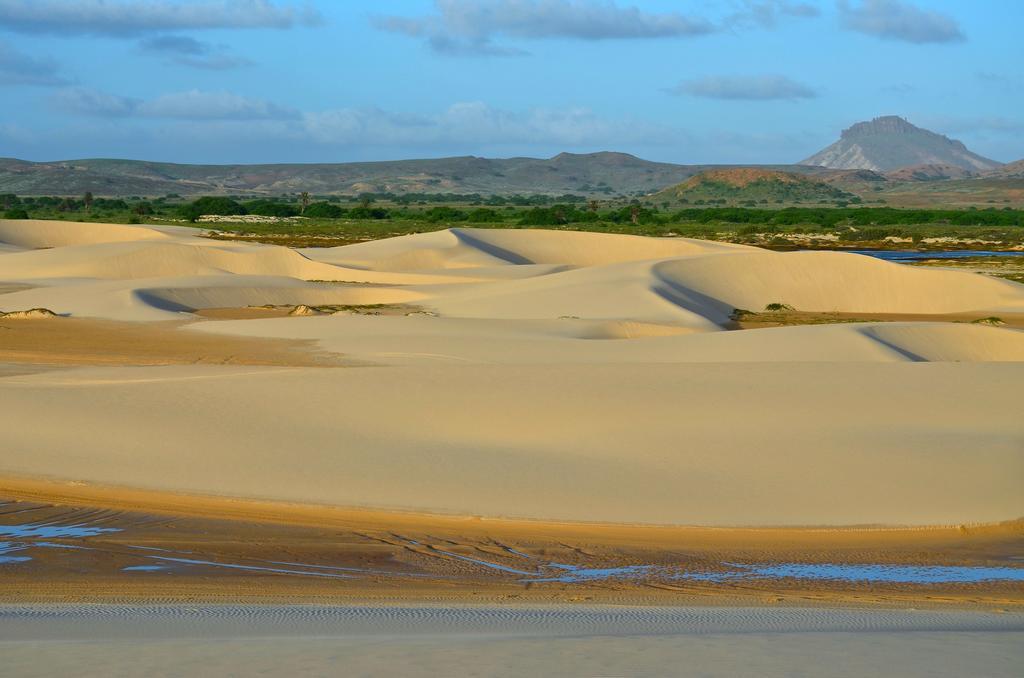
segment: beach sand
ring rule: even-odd
[[[276,607],[32,607],[1,606],[0,611],[0,645],[5,673],[21,676],[204,675],[373,675],[434,676],[439,675],[512,676],[532,675],[727,676],[747,675],[852,677],[865,675],[1006,677],[1020,675],[1024,621],[1020,615],[910,612],[869,613],[843,610],[794,610],[678,608],[668,609],[481,607],[382,607],[360,608]]]

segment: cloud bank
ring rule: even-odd
[[[673,94],[715,99],[759,101],[808,99],[818,96],[814,89],[781,75],[761,75],[759,76],[711,76],[683,82],[667,91]]]
[[[194,0],[182,3],[165,0],[0,0],[0,24],[4,29],[17,32],[62,35],[99,35],[115,37],[133,37],[184,30],[273,28],[286,29],[301,25],[315,25],[323,21],[319,13],[307,6],[300,8],[288,5],[280,5],[270,0]]]
[[[57,63],[49,59],[36,58],[18,51],[4,42],[0,42],[0,85],[17,85],[58,86],[68,84],[60,74]]]
[[[817,6],[804,2],[792,2],[788,0],[743,0],[740,9],[726,18],[725,25],[732,27],[747,27],[754,26],[764,28],[774,28],[782,18],[788,17],[807,18],[814,18],[820,16],[821,12]]]
[[[533,109],[521,112],[498,109],[479,101],[456,103],[436,114],[416,115],[373,108],[347,108],[308,112],[301,112],[266,101],[226,92],[191,91],[165,94],[149,100],[121,96],[86,88],[75,87],[58,90],[52,101],[60,111],[85,118],[102,119],[132,119],[140,122],[161,120],[186,122],[191,136],[246,137],[258,136],[271,140],[289,140],[336,146],[391,146],[428,147],[444,145],[554,145],[567,147],[627,143],[657,143],[671,136],[671,132],[661,127],[632,120],[609,120],[585,108]]]
[[[373,22],[382,30],[424,39],[431,48],[438,52],[448,54],[504,55],[523,53],[519,50],[493,44],[498,36],[531,39],[564,38],[592,41],[616,39],[641,39],[700,36],[713,32],[717,28],[706,19],[686,16],[678,12],[660,13],[645,12],[633,6],[623,7],[612,1],[588,2],[576,0],[435,0],[435,13],[424,17],[386,16],[377,17]]]
[[[848,0],[839,0],[838,4],[841,26],[846,29],[884,39],[908,42],[917,44],[934,43],[947,43],[964,41],[966,37],[956,20],[949,16],[940,12],[922,9],[910,3],[899,0],[865,0],[858,6],[851,6]]]
[[[142,39],[138,44],[142,52],[166,57],[168,62],[193,68],[208,70],[223,70],[252,65],[252,62],[247,59],[230,55],[224,46],[212,45],[187,36],[159,35]]]
[[[110,118],[124,117],[177,119],[197,121],[212,120],[252,121],[257,120],[293,120],[302,117],[298,111],[261,100],[249,98],[227,92],[205,92],[197,90],[166,94],[150,100],[119,96],[87,88],[76,87],[61,90],[53,97],[57,107],[66,112],[80,115]]]

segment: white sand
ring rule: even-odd
[[[912,677],[1017,676],[1024,657],[1024,620],[1018,615],[972,613],[724,608],[428,608],[213,607],[7,606],[0,608],[0,653],[4,675],[15,677],[66,675],[85,676],[269,675],[424,676],[449,675],[508,676],[539,675],[578,676],[611,675],[648,676],[781,676],[856,677],[887,674]]]
[[[175,330],[314,340],[368,368],[302,369],[192,367],[75,369],[0,378],[0,472],[147,488],[295,501],[532,518],[699,524],[941,524],[1012,519],[1024,515],[1024,428],[1019,415],[1019,385],[1024,374],[1024,331],[959,323],[870,323],[727,332],[724,327],[734,307],[758,310],[775,301],[806,311],[999,315],[1024,311],[1024,285],[963,273],[918,269],[839,252],[781,253],[712,242],[564,232],[457,229],[338,248],[296,251],[275,246],[204,240],[183,229],[47,222],[0,222],[0,284],[33,287],[0,295],[0,311],[44,307],[63,314],[138,321],[196,318],[188,312],[200,308],[273,304],[416,304],[435,316],[331,316],[200,322]]]

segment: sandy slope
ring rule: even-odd
[[[1024,331],[942,322],[859,323],[725,332],[731,311],[779,302],[807,311],[989,315],[1024,312],[1024,286],[971,274],[913,268],[839,252],[780,253],[703,241],[564,232],[457,229],[337,248],[297,251],[274,246],[205,240],[182,229],[25,221],[0,224],[0,311],[45,307],[62,314],[127,321],[199,320],[189,312],[204,308],[274,305],[412,304],[433,315],[344,315],[168,324],[177,363],[188,361],[177,338],[197,337],[194,362],[231,361],[230,350],[209,343],[230,335],[308,341],[368,367],[339,370],[193,367],[83,369],[0,378],[0,473],[45,476],[171,490],[312,502],[557,519],[717,524],[951,523],[1008,519],[1024,515],[1024,495],[1015,481],[1024,471],[1024,432],[1015,395],[1024,367]]]
[[[5,448],[0,471],[21,476],[54,476],[90,482],[304,502],[537,518],[688,524],[937,524],[994,521],[1023,515],[1024,442],[1016,393],[1024,372],[1024,363],[861,363],[761,363],[457,366],[321,369],[181,367],[149,368],[87,368],[0,378],[0,424]]]

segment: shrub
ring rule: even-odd
[[[196,222],[203,214],[202,210],[193,204],[188,204],[180,207],[178,211],[180,217],[190,222]]]
[[[423,212],[422,217],[425,220],[432,223],[456,221],[464,221],[467,217],[462,211],[446,206],[437,206]]]
[[[200,214],[209,215],[242,215],[247,213],[246,209],[236,201],[228,197],[216,196],[202,197],[191,203],[191,206],[199,210]]]
[[[502,215],[493,209],[481,208],[470,211],[467,215],[467,221],[475,223],[494,223],[503,221]]]
[[[298,215],[298,210],[296,206],[288,204],[276,202],[271,200],[257,200],[246,203],[244,207],[249,214],[264,216],[281,217],[289,217]]]
[[[783,303],[778,302],[774,302],[766,305],[764,311],[774,312],[793,311],[795,310],[793,306]]]
[[[337,205],[332,204],[328,202],[315,202],[307,206],[303,212],[303,216],[314,218],[339,218],[345,216],[345,210]]]
[[[370,219],[379,220],[386,219],[390,216],[388,210],[381,208],[373,208],[366,206],[362,206],[350,209],[347,215],[351,218],[356,219]]]
[[[28,219],[29,217],[27,211],[21,208],[12,208],[6,210],[3,214],[3,218],[8,219]]]

